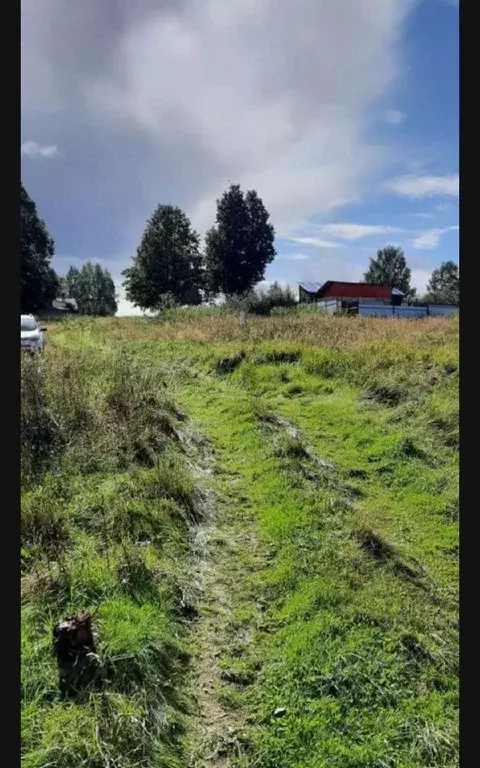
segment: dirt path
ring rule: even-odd
[[[237,582],[235,559],[239,551],[248,552],[253,559],[257,555],[258,545],[252,531],[239,530],[225,515],[225,505],[217,498],[207,524],[198,528],[194,545],[197,561],[197,582],[200,595],[198,619],[193,631],[192,648],[192,698],[195,702],[195,710],[189,721],[189,746],[188,768],[202,768],[206,766],[230,766],[232,757],[241,757],[242,745],[239,737],[244,721],[240,713],[228,703],[229,697],[244,686],[244,682],[221,667],[220,662],[222,656],[231,653],[240,658],[250,643],[251,631],[237,624],[234,614],[235,599],[232,593]]]
[[[192,659],[189,695],[195,706],[187,725],[186,768],[222,768],[232,765],[247,765],[248,718],[252,715],[251,686],[255,683],[263,661],[258,655],[259,641],[268,629],[268,596],[265,592],[265,569],[270,569],[272,554],[269,546],[257,536],[259,521],[258,481],[251,482],[263,458],[262,443],[275,441],[285,434],[291,440],[299,440],[298,432],[288,421],[268,411],[265,423],[255,410],[258,406],[245,391],[239,392],[214,379],[199,381],[190,389],[186,385],[179,394],[198,429],[209,436],[210,443],[206,451],[204,468],[200,470],[199,484],[207,490],[206,517],[195,531],[193,543],[194,580],[198,615],[192,626],[190,650]],[[308,454],[309,464],[318,462]]]
[[[206,543],[206,557],[210,560],[204,574],[203,600],[200,607],[198,624],[194,633],[193,680],[192,680],[196,710],[190,721],[192,747],[188,765],[192,768],[209,765],[224,766],[229,765],[229,756],[236,745],[235,736],[241,724],[233,711],[222,705],[218,695],[222,685],[221,671],[218,662],[222,646],[226,645],[230,615],[230,604],[227,585],[222,577],[221,565],[212,551],[212,538]],[[218,537],[219,529],[213,526],[210,530],[210,536]]]
[[[232,697],[245,690],[245,680],[239,679],[221,664],[222,658],[233,656],[242,659],[252,637],[250,619],[247,627],[235,619],[235,609],[239,604],[238,588],[244,567],[252,568],[262,560],[249,509],[249,500],[242,494],[241,477],[221,466],[222,446],[214,446],[197,436],[185,435],[187,443],[193,439],[198,450],[199,442],[203,445],[201,465],[196,452],[196,463],[190,467],[197,477],[202,490],[204,514],[202,521],[191,530],[192,544],[191,602],[197,606],[197,618],[192,622],[190,698],[194,705],[187,726],[186,764],[189,768],[220,767],[229,766],[233,758],[241,756],[242,746],[239,736],[245,721],[237,708],[231,704]],[[220,456],[215,455],[215,448],[219,449]]]

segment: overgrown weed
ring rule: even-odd
[[[178,607],[182,591],[180,585],[188,566],[189,527],[201,516],[201,500],[191,476],[180,437],[186,419],[169,398],[160,367],[145,367],[131,354],[98,348],[72,349],[52,346],[42,357],[22,361],[22,404],[21,419],[23,496],[21,513],[23,622],[22,627],[22,748],[24,765],[34,768],[76,765],[130,768],[179,765],[186,707],[182,683],[188,661]],[[91,612],[99,643],[88,675],[81,676],[64,701],[52,653],[52,631],[54,622],[78,612]]]

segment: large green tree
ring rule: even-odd
[[[264,278],[266,266],[273,261],[276,254],[274,243],[275,232],[273,227],[269,222],[269,215],[262,201],[254,190],[243,192],[239,184],[232,184],[217,202],[216,224],[206,233],[205,261],[207,284],[213,293],[223,292],[227,295],[244,294]]]
[[[51,265],[51,260],[54,253],[54,242],[47,230],[45,223],[38,215],[36,205],[27,192],[25,188],[21,183],[20,198],[21,207],[20,232],[20,284],[21,312],[33,312],[50,306],[57,290],[58,282],[56,275]]]
[[[198,234],[192,228],[189,219],[179,207],[170,205],[158,205],[148,222],[132,266],[122,272],[125,278],[124,285],[127,299],[143,309],[158,310],[168,305],[177,304],[199,304],[202,300],[201,290],[204,280]]]
[[[442,263],[439,267],[433,270],[427,288],[427,293],[426,300],[431,303],[453,305],[459,305],[460,281],[458,264],[450,260]]]
[[[102,268],[100,264],[94,264],[88,262],[79,269],[71,266],[65,277],[61,279],[61,287],[65,295],[76,300],[79,314],[103,316],[114,315],[117,310],[115,284],[108,270]]]
[[[413,299],[417,290],[411,287],[411,272],[407,265],[405,256],[402,248],[392,245],[388,245],[383,248],[378,250],[376,257],[371,258],[368,270],[364,275],[364,280],[368,283],[388,285],[402,291],[406,299]]]

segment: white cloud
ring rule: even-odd
[[[459,193],[459,174],[451,174],[442,176],[418,176],[408,175],[391,180],[385,184],[385,188],[400,195],[415,198],[426,198],[438,196],[445,196],[458,197]]]
[[[187,208],[200,231],[212,223],[216,199],[230,180],[256,188],[270,211],[278,235],[291,232],[300,219],[359,199],[372,178],[388,161],[388,149],[370,144],[366,136],[366,112],[390,87],[399,69],[398,44],[404,18],[415,0],[315,0],[228,0],[184,0],[179,4],[144,0],[134,13],[129,4],[120,2],[114,19],[105,9],[108,5],[84,1],[81,14],[75,4],[64,4],[60,13],[55,0],[24,0],[22,11],[22,112],[26,121],[30,107],[33,121],[41,110],[67,126],[73,141],[76,114],[98,128],[96,134],[107,137],[112,157],[109,174],[120,182],[109,200],[120,194],[122,164],[113,150],[116,142],[133,137],[132,152],[148,149],[153,160],[142,176],[142,199],[128,202],[128,214],[118,224],[125,232],[124,248],[132,248],[149,210],[143,209],[160,198],[175,195],[175,202]]]
[[[418,234],[412,241],[412,248],[419,250],[430,250],[437,247],[442,236],[444,234],[450,231],[458,231],[459,227],[456,225],[454,226],[450,226],[443,228],[434,228]]]
[[[277,259],[278,258],[282,260],[297,261],[309,260],[311,258],[310,255],[298,252],[282,254],[278,255]]]
[[[413,213],[413,216],[420,218],[425,218],[425,219],[434,217],[434,214],[425,212],[419,212],[417,213]]]
[[[367,225],[355,223],[332,223],[318,226],[318,230],[325,234],[335,236],[344,240],[354,241],[365,237],[393,233],[402,231],[401,229],[394,227],[382,225]]]
[[[438,244],[440,240],[443,230],[439,228],[435,228],[424,232],[420,234],[412,240],[412,248],[419,250],[429,250],[435,248]]]
[[[316,237],[302,236],[294,236],[287,238],[292,242],[299,243],[299,244],[316,248],[326,249],[331,248],[339,248],[340,244],[333,241],[325,240]]]
[[[397,110],[387,110],[384,115],[385,122],[391,125],[399,125],[405,122],[407,116],[404,112]]]
[[[22,143],[21,148],[21,155],[31,158],[39,157],[50,158],[60,155],[56,145],[51,145],[43,146],[34,141],[29,140]]]

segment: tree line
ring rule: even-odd
[[[259,303],[254,288],[264,277],[266,268],[275,258],[275,231],[262,200],[254,190],[243,191],[239,184],[232,184],[218,200],[215,223],[206,233],[204,248],[187,215],[177,205],[159,204],[148,221],[131,265],[123,271],[125,294],[130,302],[144,310],[157,311],[177,305],[197,305],[223,294],[227,303],[234,308],[242,304],[251,311],[265,312],[276,306],[292,306],[295,302],[292,292],[274,284]],[[47,305],[57,292],[76,299],[81,314],[115,314],[117,308],[114,282],[108,271],[89,262],[80,269],[71,267],[64,278],[57,276],[51,266],[54,244],[47,231],[45,224],[38,216],[35,204],[21,185],[21,295],[23,311],[34,311]],[[411,272],[402,249],[391,244],[377,251],[364,275],[365,282],[390,285],[400,289],[409,303],[459,303],[459,266],[452,261],[445,262],[432,272],[425,296],[419,298],[411,284]]]
[[[53,300],[62,296],[76,299],[79,313],[91,315],[114,315],[117,310],[116,294],[114,281],[108,270],[102,268],[100,264],[85,263],[79,270],[72,265],[65,276],[58,276],[50,263],[54,254],[54,242],[49,234],[44,221],[39,217],[35,203],[21,183],[20,198],[21,207],[20,234],[20,296],[22,313],[33,313],[38,311],[51,309]]]
[[[238,184],[232,184],[217,202],[216,224],[206,233],[204,252],[200,248],[200,237],[181,208],[170,205],[158,205],[148,222],[132,265],[123,272],[126,296],[134,304],[144,309],[156,310],[177,304],[198,304],[223,292],[227,305],[240,307],[239,296],[249,311],[261,313],[275,306],[291,306],[296,302],[290,289],[283,289],[276,283],[264,294],[261,302],[253,289],[264,277],[266,267],[275,258],[274,229],[269,220],[269,215],[262,201],[254,190],[243,192]],[[432,272],[425,296],[419,297],[411,284],[411,272],[402,249],[391,244],[377,251],[364,275],[365,282],[390,285],[401,290],[409,303],[428,303],[459,304],[459,266],[452,261],[445,262]]]
[[[368,283],[388,285],[396,288],[402,292],[406,301],[412,304],[437,304],[458,305],[460,288],[458,264],[450,260],[444,262],[432,271],[427,287],[426,294],[418,297],[416,289],[411,286],[411,271],[407,264],[404,252],[400,247],[389,245],[378,250],[376,256],[370,259],[369,267],[364,275],[364,281]]]

